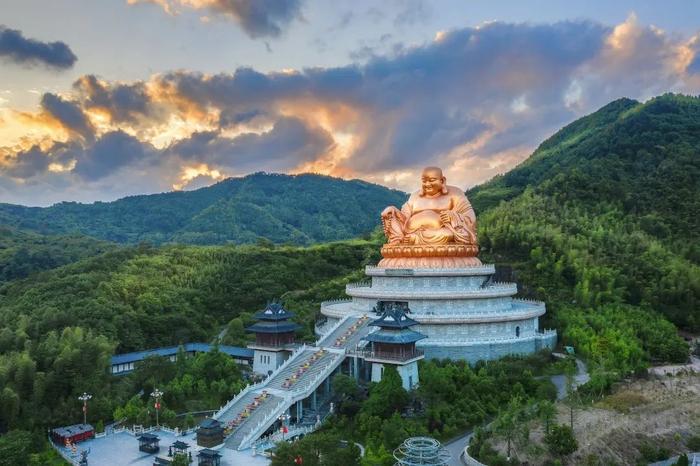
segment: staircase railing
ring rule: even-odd
[[[345,317],[339,320],[335,325],[330,328],[328,332],[323,335],[316,343],[317,346],[322,346],[321,343],[329,337],[339,328],[346,322],[350,319],[350,315]]]

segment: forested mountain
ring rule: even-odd
[[[66,236],[47,236],[24,231],[20,231],[0,225],[0,285],[8,281],[24,278],[33,273],[62,266],[90,256],[94,256],[115,248],[115,244],[80,235]]]
[[[567,126],[540,145],[530,158],[508,173],[472,190],[471,199],[478,211],[484,211],[504,200],[509,200],[521,194],[528,188],[562,202],[578,202],[590,205],[613,204],[623,215],[633,217],[643,231],[660,239],[700,239],[700,218],[697,214],[700,210],[700,98],[667,94],[642,104],[629,99],[619,99]],[[696,262],[700,261],[700,244],[686,244],[681,252]]]
[[[610,354],[607,364],[629,369],[648,356],[663,359],[674,353],[681,358],[680,347],[664,347],[664,341],[650,336],[650,329],[666,325],[654,312],[660,312],[680,327],[700,331],[700,218],[700,98],[664,94],[643,104],[623,98],[567,126],[543,143],[528,160],[508,173],[471,190],[468,194],[479,214],[482,252],[485,258],[512,265],[518,273],[518,280],[525,293],[546,301],[550,311],[548,315],[559,328],[566,342],[578,344],[589,357],[604,359],[603,353]]]
[[[230,178],[212,186],[196,190],[127,197],[113,202],[86,204],[63,202],[47,208],[34,208],[0,203],[0,224],[45,234],[71,234],[78,233],[118,243],[135,243],[147,241],[157,244],[170,242],[207,245],[233,243],[252,243],[262,237],[276,243],[308,244],[352,238],[367,233],[378,225],[381,209],[390,204],[401,204],[406,197],[404,193],[358,180],[348,181],[330,177],[310,174],[292,176],[288,175],[257,173],[241,178]]]

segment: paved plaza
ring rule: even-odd
[[[89,466],[152,466],[156,456],[166,457],[168,453],[168,447],[178,440],[189,444],[193,459],[192,466],[197,464],[197,453],[202,447],[197,446],[195,434],[181,435],[176,436],[169,432],[160,430],[152,432],[160,438],[160,451],[158,455],[145,453],[139,450],[139,445],[137,437],[127,432],[114,433],[106,436],[77,443],[78,451],[89,449]],[[271,462],[264,456],[253,456],[252,450],[238,451],[227,448],[221,448],[217,450],[222,456],[221,466],[268,466]],[[70,460],[77,460],[79,456],[70,456],[67,449],[61,448],[62,453]]]

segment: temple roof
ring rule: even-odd
[[[207,418],[201,422],[200,425],[201,428],[210,429],[217,428],[221,427],[221,423],[217,420],[211,418]]]
[[[364,338],[364,340],[377,343],[386,343],[403,344],[414,343],[422,339],[427,338],[426,336],[418,332],[409,329],[405,329],[398,331],[381,329],[371,333]]]
[[[269,321],[276,321],[289,319],[295,315],[293,312],[287,311],[280,303],[274,302],[267,305],[265,309],[258,312],[253,316],[255,319]]]
[[[246,328],[246,331],[258,333],[269,333],[273,334],[291,332],[295,331],[302,327],[294,322],[267,322],[263,321],[254,324]]]
[[[65,437],[74,436],[74,435],[86,433],[94,430],[93,426],[89,424],[76,424],[70,426],[60,427],[52,429],[52,433]]]
[[[396,305],[391,305],[383,311],[382,316],[372,321],[370,325],[385,328],[401,329],[410,327],[419,324],[416,321],[408,317],[403,307]]]
[[[150,356],[159,356],[166,357],[176,355],[179,349],[179,346],[166,347],[136,352],[120,354],[112,356],[111,361],[112,365],[129,363],[133,362],[140,361]],[[244,358],[253,358],[253,351],[247,348],[222,345],[218,345],[219,351],[233,357]],[[205,343],[187,343],[183,345],[185,352],[208,352],[215,346]]]
[[[198,457],[209,459],[220,458],[222,455],[216,451],[211,449],[205,448],[201,450],[200,450],[197,456]]]

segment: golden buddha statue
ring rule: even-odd
[[[480,261],[475,257],[478,251],[475,213],[470,203],[462,190],[453,186],[448,186],[441,169],[436,167],[426,167],[422,173],[422,184],[421,189],[413,193],[400,210],[393,206],[387,207],[381,214],[384,231],[388,241],[382,249],[383,259],[378,266],[392,268],[437,267],[463,267],[481,265]]]

